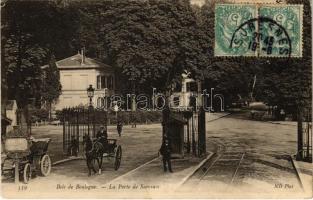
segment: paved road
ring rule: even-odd
[[[83,185],[103,185],[117,177],[122,175],[135,168],[157,157],[161,142],[161,125],[157,124],[150,125],[137,125],[137,128],[132,128],[129,126],[124,126],[122,137],[118,137],[115,127],[111,126],[108,127],[108,137],[118,139],[118,143],[122,146],[123,153],[121,166],[118,171],[115,171],[113,167],[113,160],[104,159],[103,170],[101,175],[98,174],[88,177],[88,171],[84,160],[80,160],[72,161],[52,167],[52,173],[47,177],[37,177],[31,180],[27,186],[28,187],[26,191],[29,194],[35,191],[36,193],[44,184],[45,191],[50,190],[53,196],[57,194],[52,192],[56,189],[58,184],[62,184],[69,185],[75,183]],[[52,138],[52,143],[49,147],[49,154],[52,154],[53,161],[56,161],[58,157],[56,154],[62,153],[62,127],[49,126],[48,129],[41,127],[33,130],[35,137],[48,137]],[[16,185],[12,184],[13,180],[5,180],[5,184],[3,186],[3,191],[16,191],[18,189]],[[60,197],[62,197],[63,193],[59,193]],[[34,193],[34,197],[39,194]]]
[[[206,196],[209,194],[213,197],[218,197],[230,195],[229,197],[236,195],[239,197],[247,197],[248,194],[252,197],[267,197],[275,195],[287,197],[291,195],[303,195],[304,193],[300,187],[295,171],[289,159],[289,155],[296,153],[296,143],[297,135],[296,126],[292,126],[262,122],[238,119],[233,118],[231,115],[218,120],[212,121],[207,124],[207,137],[210,144],[208,147],[211,151],[217,152],[216,156],[203,166],[181,189],[181,191],[188,191],[189,188],[197,186],[197,194]]]
[[[244,194],[243,198],[249,195],[252,197],[263,197],[258,195],[268,196],[279,195],[302,194],[291,164],[288,160],[288,156],[295,153],[296,149],[296,126],[291,126],[231,118],[231,115],[215,120],[207,120],[207,147],[209,151],[217,152],[217,156],[209,162],[188,182],[182,187],[180,192],[183,193],[191,189],[195,195],[195,188],[198,197],[225,197],[228,193],[232,198],[234,194]],[[27,194],[36,191],[44,185],[45,190],[50,190],[52,195],[56,197],[65,197],[63,193],[55,193],[57,184],[64,184],[67,186],[72,183],[84,185],[104,185],[119,176],[156,157],[161,141],[161,125],[146,125],[144,126],[139,126],[135,129],[129,127],[125,127],[123,137],[119,138],[119,142],[123,147],[123,155],[122,164],[120,170],[114,171],[112,167],[112,161],[106,161],[102,175],[96,175],[91,177],[87,177],[87,169],[84,161],[74,161],[54,167],[52,173],[48,178],[40,177],[31,180],[27,190]],[[203,181],[199,182],[199,177],[203,175],[216,160],[215,172],[209,171]],[[6,184],[3,191],[16,191],[18,187],[13,184]],[[115,131],[115,127],[109,127],[109,137],[115,138],[117,135]],[[229,178],[225,176],[231,177],[235,170],[236,175],[230,187],[228,183]],[[82,194],[86,195],[86,193],[77,193],[76,195]],[[103,197],[100,192],[98,197]],[[83,189],[75,192],[83,192]],[[243,160],[240,159],[244,153]],[[215,118],[212,115],[209,119]],[[283,188],[279,188],[281,184]]]

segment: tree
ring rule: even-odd
[[[311,110],[311,101],[312,97],[311,94],[312,90],[311,86],[312,82],[312,75],[311,36],[311,24],[310,20],[311,16],[310,2],[301,0],[289,0],[288,3],[295,4],[304,4],[303,17],[303,58],[277,59],[273,59],[269,60],[269,64],[265,65],[264,64],[263,79],[260,84],[261,91],[259,91],[260,98],[264,101],[272,105],[276,105],[281,108],[285,109],[294,115],[294,118],[296,118],[298,111],[305,108]]]
[[[165,85],[169,85],[166,80],[172,81],[174,77],[179,77],[184,69],[188,69],[196,76],[202,77],[203,73],[198,70],[203,68],[207,65],[206,38],[205,33],[200,29],[197,19],[196,14],[192,9],[188,0],[162,1],[158,0],[140,1],[105,0],[107,1],[94,2],[78,1],[68,2],[64,8],[67,14],[65,20],[69,20],[66,24],[73,23],[73,38],[70,42],[70,46],[78,48],[82,46],[86,47],[87,54],[115,67],[119,69],[126,80],[134,82],[139,90],[146,90],[152,86],[157,87],[164,91]]]
[[[60,75],[56,65],[56,61],[53,55],[52,55],[48,66],[44,69],[42,85],[41,89],[41,93],[42,101],[46,103],[45,104],[49,111],[49,119],[51,119],[51,115],[52,103],[56,101],[61,93]]]
[[[200,26],[206,36],[204,42],[206,46],[208,64],[206,66],[204,72],[204,87],[207,89],[214,88],[215,92],[221,93],[225,97],[224,102],[226,106],[232,104],[230,103],[235,102],[241,97],[247,100],[248,95],[251,90],[251,85],[250,83],[253,78],[259,71],[258,65],[251,65],[252,61],[248,58],[222,57],[214,57],[214,42],[215,35],[214,31],[215,21],[215,9],[214,11],[216,1],[206,1],[204,5],[199,9],[195,9],[198,15]],[[218,1],[219,3],[223,3],[225,1]]]
[[[72,54],[70,46],[70,39],[73,35],[71,30],[76,30],[77,23],[73,20],[71,20],[73,16],[73,12],[68,13],[64,7],[58,5],[53,1],[46,2],[38,1],[34,2],[20,1],[7,1],[2,9],[1,16],[2,23],[1,32],[2,32],[1,39],[2,61],[1,65],[2,71],[1,77],[3,86],[2,89],[2,98],[16,99],[19,107],[22,108],[28,104],[28,98],[36,98],[38,102],[42,98],[40,97],[41,75],[41,66],[45,64],[49,61],[49,55],[53,54],[59,57]],[[61,26],[63,31],[58,31]]]

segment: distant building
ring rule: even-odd
[[[18,124],[17,110],[18,110],[17,104],[15,100],[7,100],[6,103],[6,109],[5,107],[6,112],[6,116],[10,121],[11,119],[11,123],[6,127],[6,132],[12,131],[14,126],[17,126]]]
[[[8,132],[12,131],[14,127],[18,125],[17,109],[18,109],[17,105],[15,100],[5,100],[4,103],[5,101],[4,105],[1,101],[2,107],[1,105],[1,110],[3,110],[1,114],[1,134],[2,136],[6,136]]]
[[[92,85],[95,90],[95,94],[93,98],[93,106],[103,106],[103,96],[106,88],[106,94],[109,96],[114,94],[116,89],[116,82],[115,73],[114,69],[110,66],[100,62],[94,59],[86,57],[83,50],[75,55],[56,62],[57,67],[60,73],[60,82],[62,86],[62,92],[53,109],[56,110],[61,110],[67,107],[81,106],[85,106],[89,104],[89,99],[86,91],[89,85]],[[44,68],[48,66],[47,65],[42,67]]]

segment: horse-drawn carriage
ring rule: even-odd
[[[121,145],[117,145],[117,140],[115,139],[107,139],[108,141],[108,145],[107,150],[103,156],[109,158],[107,159],[114,158],[114,169],[117,170],[119,169],[121,162],[122,154],[122,150]]]
[[[13,175],[15,178],[15,182],[18,182],[20,177],[21,177],[24,183],[28,183],[33,174],[44,176],[49,176],[51,169],[51,160],[48,154],[47,155],[48,146],[51,140],[50,138],[36,139],[32,139],[21,136],[13,136],[5,139],[4,144],[4,149],[6,154],[6,158],[2,161],[1,166],[1,171],[3,176],[9,175]]]
[[[120,166],[121,162],[122,154],[122,149],[121,145],[118,145],[116,139],[107,139],[95,138],[91,139],[88,135],[85,135],[83,139],[83,143],[85,147],[87,166],[89,170],[89,175],[91,175],[91,170],[96,171],[94,167],[97,166],[94,164],[98,163],[98,166],[99,174],[101,173],[102,163],[103,158],[107,158],[109,160],[112,158],[114,158],[113,166],[115,170],[118,170]]]

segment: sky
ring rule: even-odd
[[[204,4],[205,0],[191,0],[191,4],[195,4],[201,6]]]

